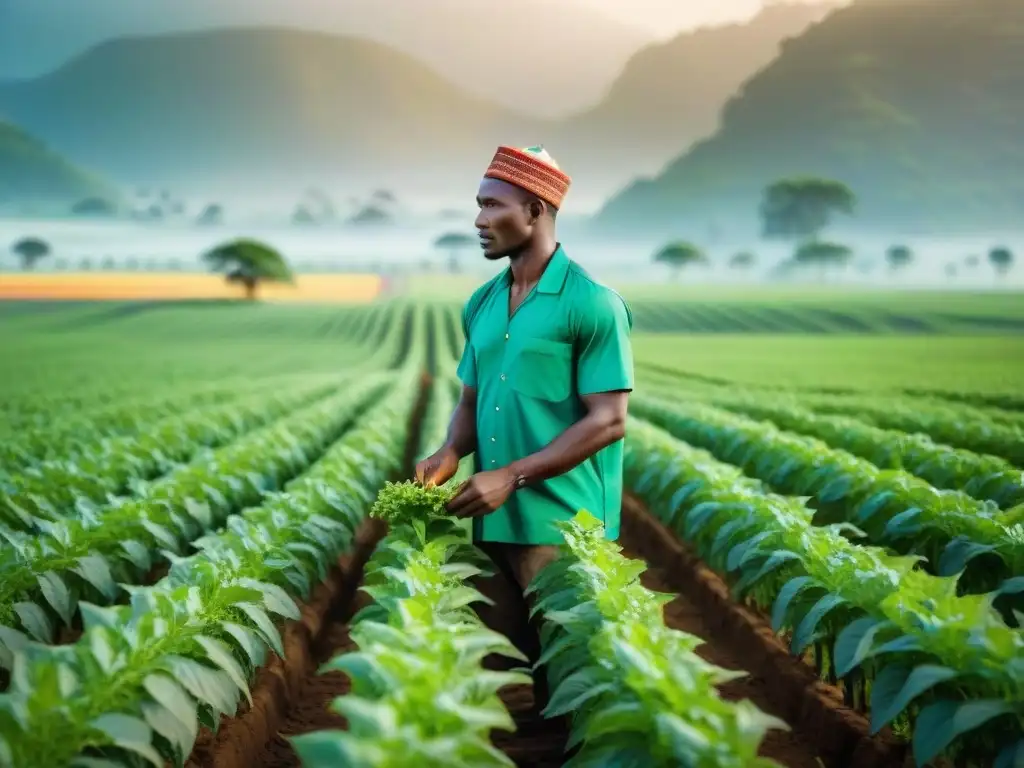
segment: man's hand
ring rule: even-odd
[[[504,504],[514,491],[517,475],[506,468],[489,471],[479,472],[462,485],[455,497],[448,503],[446,508],[449,513],[460,518],[470,518],[483,516],[495,511]]]
[[[442,485],[454,476],[458,470],[460,462],[458,454],[452,447],[446,445],[430,456],[420,461],[415,468],[415,480],[422,485]]]

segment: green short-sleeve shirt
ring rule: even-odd
[[[615,292],[592,279],[579,265],[569,259],[559,244],[535,289],[523,301],[510,318],[508,312],[511,272],[508,268],[476,290],[463,309],[463,325],[466,341],[457,373],[464,384],[477,389],[477,430],[476,471],[496,469],[540,450],[587,413],[580,396],[634,388],[631,342],[632,315],[625,301]],[[553,522],[571,519],[582,508],[604,521],[607,538],[618,538],[622,488],[623,440],[606,447],[565,474],[518,489],[499,510],[473,521],[474,540],[528,544],[558,544],[563,540]]]

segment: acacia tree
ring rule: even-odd
[[[794,255],[793,260],[798,265],[817,268],[820,281],[824,281],[827,272],[832,269],[845,266],[852,257],[853,253],[850,248],[842,244],[818,241],[806,242],[799,247]]]
[[[763,236],[772,239],[782,239],[800,242],[814,242],[827,226],[833,213],[852,214],[856,203],[856,197],[849,187],[838,181],[809,177],[781,179],[765,188],[760,208]]]
[[[991,249],[988,255],[988,259],[997,273],[1002,277],[1011,269],[1014,259],[1013,253],[1006,247],[998,247]]]
[[[754,254],[748,251],[744,251],[734,254],[729,261],[729,266],[734,269],[747,269],[751,267],[755,264],[756,258]]]
[[[294,278],[290,269],[284,258],[278,251],[267,245],[257,241],[243,238],[224,243],[205,253],[202,258],[210,267],[212,271],[225,273],[227,282],[243,284],[248,301],[255,300],[258,286],[262,282],[275,282],[292,283]]]
[[[16,242],[11,248],[12,252],[18,256],[21,260],[23,270],[29,271],[33,269],[37,261],[47,256],[51,253],[51,249],[48,243],[40,238],[34,237],[26,237]]]
[[[696,264],[707,264],[707,258],[703,251],[697,246],[687,241],[673,241],[662,247],[653,257],[653,262],[666,264],[672,270],[673,276],[676,280],[684,267]]]
[[[909,265],[913,260],[913,253],[909,247],[905,245],[893,245],[886,251],[886,259],[892,271],[897,271],[902,269]]]
[[[475,239],[469,235],[459,232],[448,232],[437,238],[434,243],[434,247],[439,250],[447,251],[449,255],[449,271],[454,273],[459,271],[459,253],[474,245]]]

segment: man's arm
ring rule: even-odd
[[[566,429],[542,449],[501,468],[476,474],[448,504],[448,513],[464,518],[486,515],[502,506],[511,494],[518,488],[566,473],[605,447],[624,437],[629,391],[613,391],[583,396],[587,411],[586,415]]]
[[[625,437],[629,391],[615,391],[588,395],[581,398],[587,410],[586,415],[565,430],[541,450],[509,464],[506,468],[516,486],[520,487],[565,474],[602,449]]]

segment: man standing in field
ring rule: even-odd
[[[530,627],[523,591],[544,566],[555,558],[562,535],[552,523],[570,519],[582,508],[604,521],[608,538],[618,538],[622,487],[623,442],[629,393],[633,386],[630,309],[617,293],[598,283],[566,255],[555,234],[555,218],[571,181],[542,147],[520,149],[504,146],[498,149],[478,189],[476,225],[485,257],[492,261],[508,258],[509,266],[474,292],[461,312],[466,344],[457,372],[464,386],[444,446],[416,466],[416,480],[426,484],[441,484],[453,477],[462,458],[475,452],[475,472],[448,505],[451,514],[473,520],[473,541],[492,558],[501,573],[476,584],[497,605],[478,607],[482,620],[507,635],[534,662],[540,654],[536,626]],[[536,711],[543,707],[548,694],[541,674],[535,684]]]

